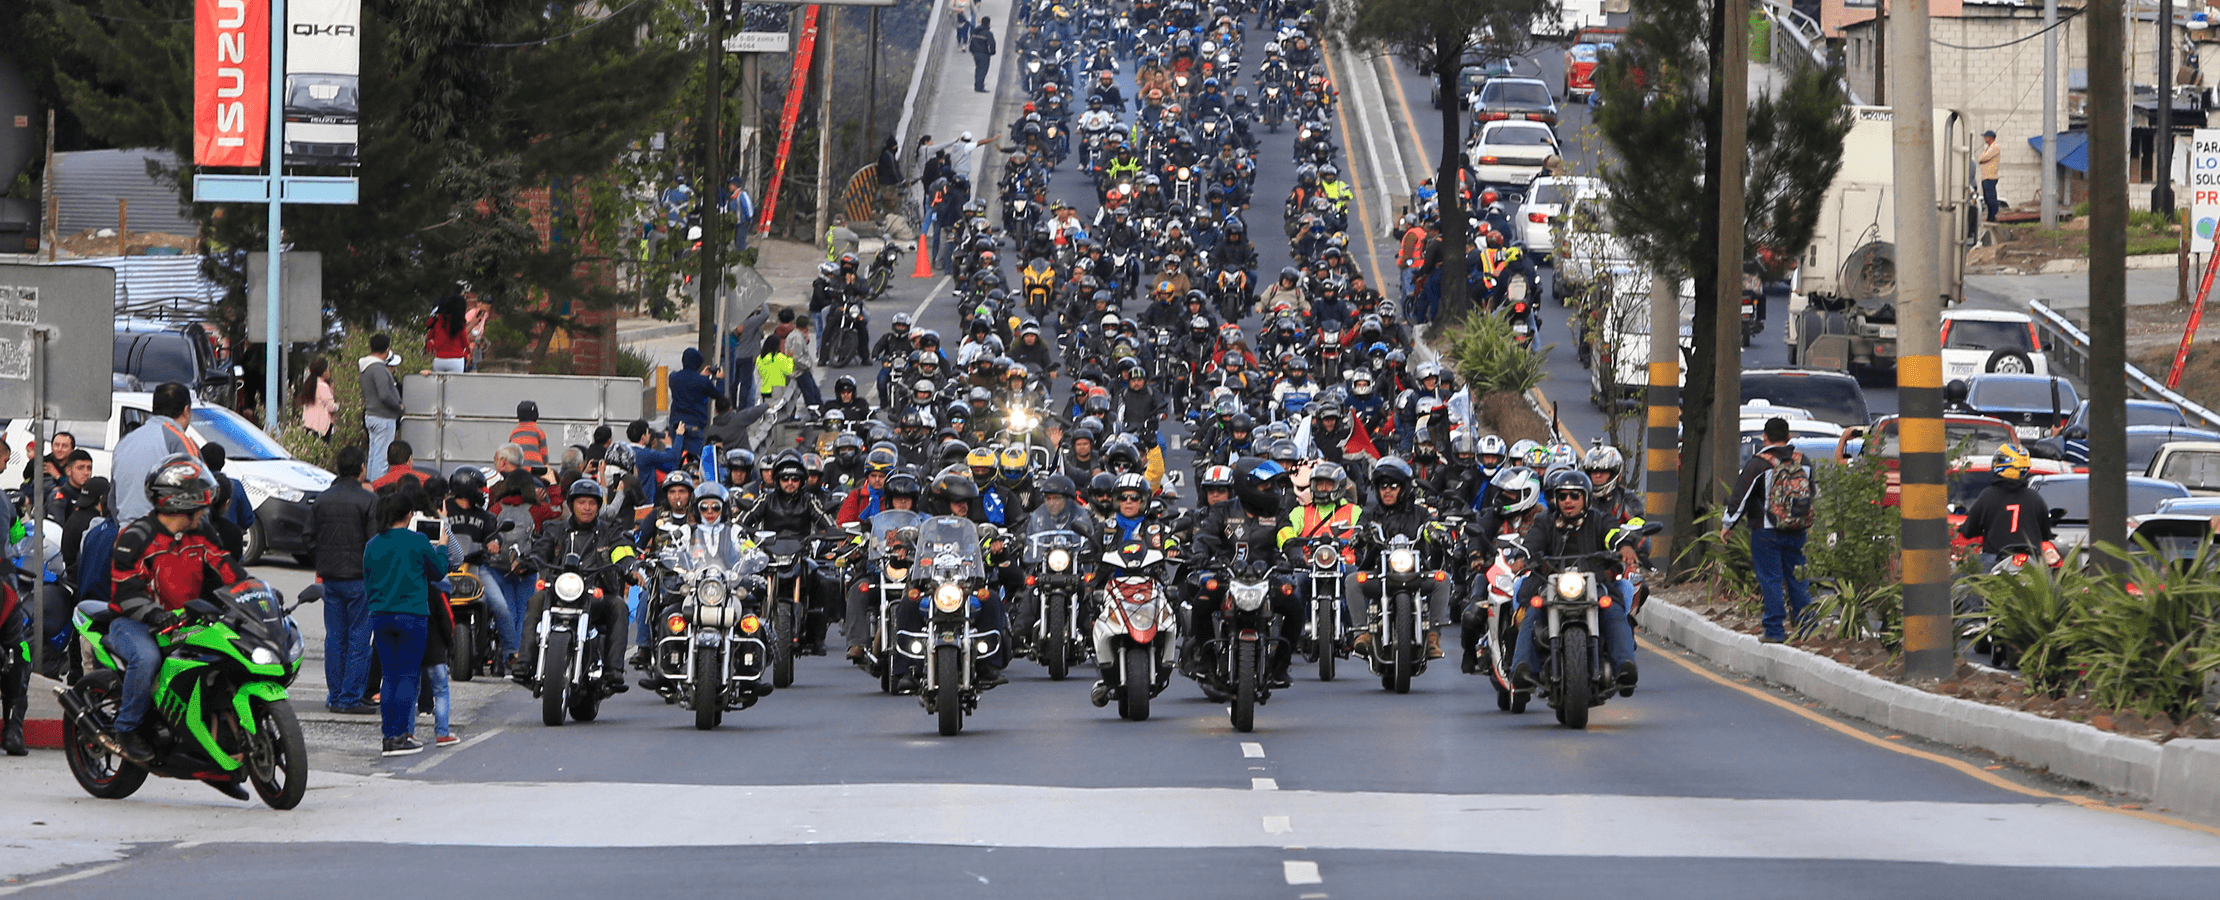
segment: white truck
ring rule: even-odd
[[[1893,112],[1889,107],[1851,107],[1853,124],[1845,140],[1840,171],[1823,201],[1815,236],[1798,261],[1784,333],[1792,364],[1847,371],[1853,368],[1892,371],[1897,357],[1895,218],[1895,182],[1893,164]],[[1975,136],[1962,116],[1951,110],[1934,110],[1936,191],[1939,209],[1937,282],[1949,297],[1961,296],[1964,256],[1978,196],[1973,167]]]
[[[1606,413],[1615,405],[1637,397],[1649,383],[1650,342],[1653,337],[1650,288],[1652,274],[1635,266],[1613,265],[1605,273],[1610,280],[1610,304],[1593,324],[1586,362],[1591,373],[1591,402]],[[1677,289],[1677,342],[1681,349],[1680,384],[1685,387],[1688,355],[1693,352],[1694,281],[1683,279]]]

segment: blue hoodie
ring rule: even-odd
[[[693,431],[706,429],[712,400],[725,399],[715,380],[701,372],[705,360],[697,347],[687,347],[682,356],[682,371],[672,373],[670,377],[670,419],[672,423],[685,423]]]

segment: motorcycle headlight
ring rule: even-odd
[[[1064,572],[1069,570],[1072,560],[1070,552],[1060,548],[1051,550],[1047,556],[1047,564],[1050,571],[1055,572]]]
[[[1038,423],[1034,414],[1026,410],[1015,410],[1010,415],[1009,423],[1011,430],[1020,432],[1029,431]]]
[[[1396,549],[1390,551],[1387,556],[1388,565],[1392,572],[1407,574],[1416,570],[1418,563],[1418,555],[1415,550],[1407,549]]]
[[[697,598],[700,604],[707,606],[716,606],[720,604],[726,599],[728,590],[726,584],[720,580],[704,580],[698,587]]]
[[[1337,549],[1329,544],[1322,544],[1315,549],[1313,555],[1313,564],[1320,568],[1336,567],[1341,563],[1341,558]]]
[[[1040,62],[1037,60],[1031,60],[1027,62],[1027,67],[1029,72],[1038,72],[1041,66]]]
[[[1557,575],[1555,582],[1558,596],[1565,599],[1579,599],[1585,595],[1585,579],[1582,573],[1576,572],[1567,572]]]
[[[1267,585],[1261,584],[1247,585],[1236,584],[1230,590],[1231,598],[1235,607],[1241,611],[1252,612],[1262,608],[1267,596]]]
[[[1154,628],[1156,624],[1156,608],[1153,602],[1127,607],[1127,616],[1130,626],[1135,629],[1145,630]]]
[[[943,584],[936,591],[933,598],[933,604],[935,609],[943,613],[954,613],[961,609],[964,603],[964,594],[960,587],[954,584]]]
[[[271,666],[280,664],[280,658],[276,652],[269,647],[257,646],[250,652],[250,661],[256,666]]]
[[[583,596],[586,587],[584,579],[576,573],[563,573],[556,578],[554,588],[557,598],[566,601],[574,601]]]

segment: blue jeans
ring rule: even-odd
[[[1400,277],[1403,296],[1407,298],[1413,292],[1415,285],[1416,268],[1400,267]]]
[[[368,453],[366,461],[366,477],[373,480],[383,476],[388,468],[387,453],[396,436],[398,419],[386,418],[366,415],[364,419],[368,440]]]
[[[450,725],[451,705],[449,665],[444,663],[421,666],[419,673],[420,684],[417,693],[420,702],[428,698],[433,711],[436,736],[446,736],[452,733]]]
[[[514,574],[504,573],[493,573],[499,582],[504,601],[509,609],[509,617],[514,626],[515,640],[509,646],[509,651],[514,652],[522,641],[528,639],[536,641],[538,622],[526,622],[530,600],[536,588],[533,574],[528,571]]]
[[[793,380],[802,395],[804,402],[814,408],[822,405],[823,399],[812,372],[806,371],[800,371],[795,373]]]
[[[1626,609],[1626,593],[1623,580],[1607,579],[1602,583],[1614,599],[1611,606],[1599,610],[1599,619],[1605,651],[1616,666],[1622,667],[1635,659],[1635,640]],[[1528,601],[1528,578],[1522,578],[1513,595],[1525,608],[1526,614],[1520,623],[1517,643],[1513,656],[1513,667],[1523,666],[1536,667],[1537,624],[1545,619],[1547,611],[1534,609]]]
[[[104,644],[110,654],[123,666],[122,689],[114,727],[117,732],[128,732],[137,728],[151,709],[153,689],[163,658],[151,628],[138,620],[120,617],[110,624]]]
[[[326,631],[324,646],[324,663],[327,686],[326,704],[332,708],[360,705],[367,693],[367,681],[371,655],[371,643],[366,585],[363,580],[333,580],[324,582],[324,620]]]
[[[372,615],[371,621],[382,672],[381,698],[382,735],[389,739],[413,734],[420,678],[428,630],[427,618],[421,615],[387,613]]]
[[[1750,542],[1751,557],[1764,605],[1763,627],[1765,638],[1786,640],[1786,619],[1794,619],[1800,627],[1804,622],[1804,612],[1810,601],[1805,581],[1797,572],[1806,562],[1803,550],[1808,535],[1802,531],[1781,531],[1757,526],[1752,532]],[[1784,586],[1788,607],[1784,613]]]
[[[498,650],[504,654],[516,652],[519,635],[518,619],[520,615],[507,599],[506,587],[490,568],[482,566],[469,566],[467,571],[478,577],[485,590],[484,599],[495,628]]]

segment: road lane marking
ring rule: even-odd
[[[1262,828],[1266,834],[1285,834],[1293,832],[1289,816],[1263,816],[1262,821]]]
[[[6,896],[33,889],[49,887],[100,875],[123,867],[128,861],[119,861],[89,868],[43,880],[0,887],[0,896]]]
[[[2065,802],[2087,809],[2106,812],[2213,835],[2220,836],[2220,828],[2138,809],[2125,809],[2083,796],[2060,794],[2017,783],[1967,762],[1881,739],[1847,724],[1769,693],[1724,677],[1678,653],[1667,650],[1649,639],[1637,637],[1639,644],[1702,677],[1778,707],[1869,745],[1943,765],[1984,783],[2028,796]]]
[[[1286,860],[1283,864],[1283,875],[1287,884],[1295,885],[1323,883],[1316,861]]]
[[[1275,779],[1267,777],[1251,777],[1251,791],[1278,791],[1279,787]]]
[[[425,760],[406,770],[403,774],[410,776],[420,775],[448,759],[464,748],[492,737],[505,731],[505,725],[468,736],[456,744],[445,748],[433,747],[429,749],[437,755]]]
[[[1355,208],[1366,246],[1366,254],[1371,259],[1373,271],[1368,281],[1379,284],[1381,275],[1378,236],[1374,231],[1364,203],[1353,201],[1350,205]],[[1345,135],[1351,134],[1345,108],[1347,102],[1335,102],[1334,111],[1341,132]],[[1342,173],[1353,194],[1359,193],[1359,185],[1354,171]],[[1333,66],[1334,54],[1321,48],[1330,71]],[[1367,132],[1366,138],[1368,147],[1371,139]],[[1399,273],[1395,285],[1400,286]],[[1384,191],[1386,186],[1382,185],[1377,188]],[[1353,153],[1354,147],[1350,145],[1349,150]],[[1353,159],[1350,168],[1354,170]]]
[[[918,305],[911,314],[912,322],[920,321],[925,310],[942,292],[948,288],[952,281],[952,276],[942,276],[934,288]]]
[[[1241,742],[1240,747],[1245,758],[1265,758],[1265,754],[1260,742]]]

